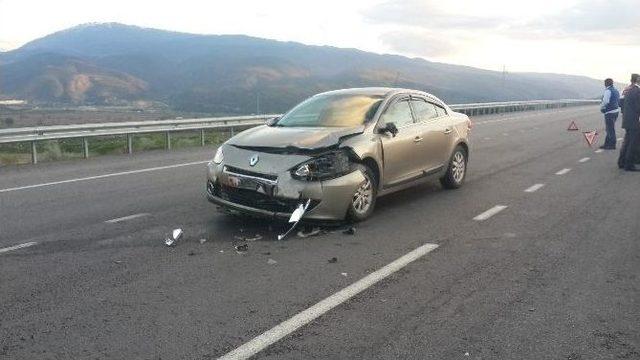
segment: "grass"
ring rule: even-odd
[[[82,138],[76,139],[46,140],[36,142],[38,162],[45,162],[63,160],[79,159],[84,158]],[[92,137],[88,138],[89,158],[103,155],[118,155],[127,153],[127,137],[123,135]],[[24,164],[31,163],[31,143],[25,142],[21,143],[0,144],[0,166],[5,165]],[[133,152],[164,149],[166,145],[166,133],[146,133],[144,134],[134,134],[133,139]],[[201,132],[197,131],[180,131],[171,133],[171,149],[178,149],[201,146]],[[206,130],[205,135],[205,145],[209,146],[221,144],[229,138],[231,134],[226,130]]]

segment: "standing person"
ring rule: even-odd
[[[628,171],[640,171],[635,166],[635,154],[640,143],[640,86],[638,83],[640,80],[640,75],[632,73],[631,80],[632,85],[625,94],[623,118],[623,122],[622,126],[625,130],[625,136],[618,161],[618,166]]]
[[[602,100],[601,107],[601,111],[604,115],[606,130],[606,136],[604,144],[599,148],[607,150],[612,150],[616,149],[616,144],[617,140],[615,130],[615,123],[618,117],[620,110],[619,106],[620,98],[620,92],[614,87],[614,83],[611,78],[607,78],[604,82],[605,89]]]

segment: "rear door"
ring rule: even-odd
[[[416,97],[411,97],[411,103],[416,119],[417,130],[422,138],[422,149],[421,157],[422,161],[421,168],[428,174],[442,169],[448,161],[450,146],[453,136],[453,130],[450,123],[448,114],[444,108],[425,99]]]
[[[388,123],[394,123],[398,129],[398,133],[395,137],[386,133],[380,134],[380,138],[382,143],[384,162],[383,186],[387,187],[407,181],[422,175],[422,161],[417,154],[421,145],[419,140],[420,135],[417,129],[417,125],[414,121],[409,103],[409,97],[401,98],[391,103],[385,110],[381,116],[378,125],[381,129]]]

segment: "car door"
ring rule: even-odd
[[[398,133],[394,136],[388,133],[381,133],[380,137],[383,149],[383,165],[384,169],[383,182],[383,186],[388,187],[411,179],[422,175],[422,167],[421,160],[416,155],[417,150],[420,146],[420,137],[416,130],[416,126],[409,103],[409,97],[399,99],[389,104],[381,116],[377,127],[382,128],[388,123],[394,123],[398,129]]]
[[[419,132],[422,138],[420,152],[422,162],[421,166],[425,173],[428,174],[439,171],[447,163],[450,149],[449,143],[452,141],[453,130],[449,122],[449,118],[444,108],[422,98],[411,97],[411,103],[416,121],[416,131]]]

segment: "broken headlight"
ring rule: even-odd
[[[223,150],[221,145],[217,150],[215,155],[212,161],[216,164],[221,164],[224,159],[224,155]]]
[[[339,150],[333,152],[325,153],[303,163],[298,165],[291,170],[292,177],[299,180],[323,180],[336,178],[346,174],[350,171],[349,153],[345,150]]]

